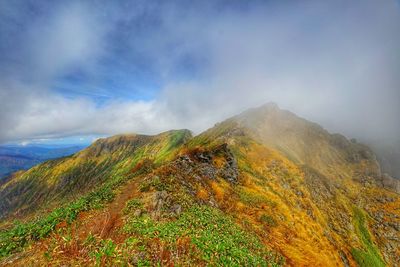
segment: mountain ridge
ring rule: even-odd
[[[169,131],[155,136],[135,135],[120,135],[96,141],[92,146],[72,156],[40,165],[18,175],[0,187],[0,198],[9,200],[0,207],[0,213],[12,209],[17,216],[21,210],[31,218],[35,210],[26,206],[40,203],[51,210],[54,204],[72,200],[77,201],[60,211],[53,211],[51,218],[31,224],[24,224],[23,229],[35,236],[40,235],[41,244],[23,234],[24,241],[15,244],[16,230],[4,219],[5,235],[0,234],[0,252],[7,256],[14,253],[14,248],[3,244],[10,244],[22,249],[26,243],[32,244],[38,252],[12,262],[19,264],[33,260],[46,263],[43,253],[51,255],[50,263],[67,263],[72,260],[77,264],[94,264],[95,260],[84,245],[88,237],[95,235],[97,242],[91,249],[100,252],[102,242],[112,242],[116,254],[100,256],[101,263],[114,264],[116,259],[126,262],[132,261],[124,254],[128,252],[136,257],[133,262],[146,261],[150,264],[223,265],[228,263],[247,264],[253,259],[257,259],[257,265],[281,265],[284,259],[285,265],[344,266],[376,266],[393,265],[400,260],[400,212],[397,208],[400,204],[400,198],[395,186],[384,184],[379,165],[371,150],[340,135],[331,134],[319,126],[280,109],[273,103],[249,110],[215,125],[201,134],[194,136],[187,130]],[[70,259],[61,257],[72,245],[59,239],[65,229],[74,229],[74,246],[82,247]],[[241,246],[243,240],[228,238],[231,228],[226,225],[232,225],[262,247]],[[207,214],[218,217],[220,224],[217,228],[208,228]],[[31,185],[39,180],[55,186],[39,190]],[[128,246],[130,238],[136,238],[145,249],[142,253],[137,245]],[[50,223],[52,227],[42,235],[42,228]],[[185,252],[176,254],[183,246],[180,242],[185,242]],[[34,200],[30,195],[39,195],[44,197]],[[21,201],[21,192],[27,196],[27,200]],[[220,254],[210,254],[209,250],[218,250]],[[49,247],[66,247],[61,251]]]

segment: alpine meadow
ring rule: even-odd
[[[0,266],[328,266],[359,267],[400,266],[400,2],[393,0],[265,1],[215,0],[211,1],[151,0],[106,1],[102,0],[65,1],[31,0],[5,0],[0,2]]]

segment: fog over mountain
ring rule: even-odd
[[[376,267],[397,266],[400,258],[400,0],[192,0],[1,0],[0,5],[0,266],[372,266]]]
[[[385,1],[224,1],[80,1],[19,1],[0,2],[0,142],[20,141],[43,138],[60,138],[81,135],[109,135],[127,132],[154,133],[174,128],[188,128],[198,133],[219,121],[250,107],[273,101],[281,107],[322,125],[331,132],[338,132],[372,145],[381,157],[386,159],[387,169],[395,169],[399,165],[400,137],[400,74],[400,6],[398,1],[391,0]],[[399,174],[398,169],[391,172]]]

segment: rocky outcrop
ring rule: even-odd
[[[220,145],[211,149],[203,151],[199,151],[195,150],[189,152],[189,155],[183,155],[179,158],[181,169],[189,169],[200,177],[211,179],[216,179],[217,177],[221,177],[229,182],[234,184],[238,182],[239,173],[236,159],[234,155],[231,151],[226,143]],[[218,159],[223,162],[223,166],[218,166],[215,161]]]
[[[400,194],[400,180],[396,179],[392,177],[387,174],[383,174],[380,178],[379,183],[380,181],[381,186],[385,188],[386,189],[388,189],[397,193]]]

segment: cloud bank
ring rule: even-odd
[[[128,132],[153,133],[174,128],[188,128],[198,133],[219,121],[248,108],[272,101],[308,119],[318,122],[331,131],[344,133],[349,137],[382,142],[400,142],[400,74],[400,11],[397,1],[279,1],[272,3],[261,1],[238,2],[232,1],[167,2],[132,1],[128,2],[101,1],[42,3],[23,1],[3,1],[0,5],[0,72],[0,142],[40,138],[51,138],[90,134],[108,135]]]

